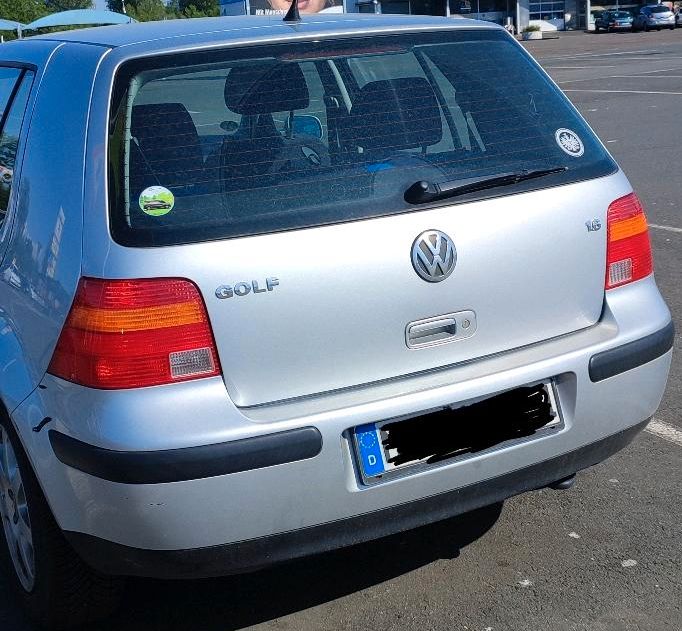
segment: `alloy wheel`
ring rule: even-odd
[[[0,426],[0,516],[13,565],[18,578],[23,588],[28,592],[32,591],[35,581],[35,568],[33,539],[24,483],[22,479],[15,453],[8,434],[4,427]]]

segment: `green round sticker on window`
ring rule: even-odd
[[[174,194],[168,189],[161,186],[152,186],[143,190],[139,197],[139,205],[142,211],[148,215],[156,217],[168,214],[174,208]]]

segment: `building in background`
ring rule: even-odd
[[[246,15],[247,9],[246,0],[219,0],[219,8],[221,16],[229,16]]]
[[[557,30],[586,28],[586,0],[501,0],[347,0],[346,10],[373,13],[393,13],[452,16],[459,16],[496,22],[503,25],[509,22],[515,24],[519,23],[522,28],[531,24],[539,24],[543,30]]]
[[[220,11],[220,15],[224,16],[249,14],[254,15],[284,15],[290,6],[290,0],[219,0]],[[301,14],[336,12],[344,12],[343,0],[299,0],[299,10]]]
[[[616,1],[612,4],[598,0],[411,0],[299,0],[300,13],[339,12],[427,15],[454,17],[465,17],[495,22],[502,25],[513,23],[517,32],[530,25],[538,25],[543,31],[566,30],[594,30],[594,15],[606,10],[624,10],[637,13],[640,7],[657,2],[626,0],[622,2]],[[257,15],[284,14],[290,4],[289,0],[220,0],[221,15],[253,14]],[[673,2],[666,1],[662,3],[673,7]]]

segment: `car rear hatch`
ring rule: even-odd
[[[483,29],[255,46],[190,64],[160,58],[152,71],[131,65],[118,76],[120,101],[112,126],[111,150],[120,176],[110,179],[111,227],[114,239],[130,247],[206,242],[207,263],[195,281],[204,295],[228,391],[237,406],[251,406],[355,386],[481,358],[588,327],[599,319],[604,296],[605,214],[610,200],[594,179],[614,172],[617,168],[571,105],[511,38],[497,30]]]

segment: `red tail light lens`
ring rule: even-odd
[[[203,300],[196,286],[188,280],[179,279],[108,280],[85,278],[80,281],[72,307],[55,349],[48,371],[61,378],[90,387],[104,389],[124,389],[164,384],[221,374],[212,332]]]
[[[605,284],[606,290],[616,287],[644,278],[653,272],[653,261],[646,217],[640,202],[636,195],[632,193],[613,202],[608,209],[607,226],[607,264]]]

